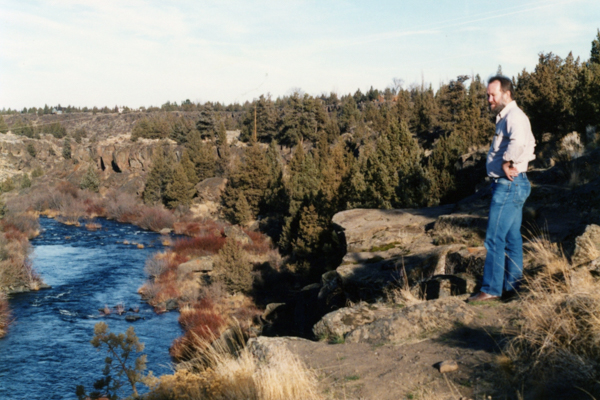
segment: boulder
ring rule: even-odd
[[[398,343],[434,331],[438,334],[449,331],[457,324],[467,324],[471,322],[475,313],[466,305],[464,301],[456,297],[448,297],[441,299],[423,302],[403,308],[394,308],[388,305],[373,305],[361,304],[348,308],[341,309],[325,315],[314,327],[314,333],[321,336],[334,335],[344,335],[347,343],[365,343],[378,344],[387,342]]]
[[[323,337],[344,336],[362,326],[374,322],[376,319],[391,315],[393,311],[392,307],[379,303],[371,304],[363,302],[351,307],[345,307],[327,314],[313,327],[313,332],[316,337]]]
[[[416,234],[424,234],[425,226],[434,223],[439,216],[450,212],[453,205],[418,209],[406,209],[402,210],[396,209],[389,210],[371,209],[354,209],[341,212],[334,215],[332,220],[334,224],[338,225],[345,236],[347,252],[372,251],[378,248],[387,246],[393,243],[400,243],[408,241]]]
[[[247,343],[247,347],[250,351],[252,355],[262,362],[268,361],[277,354],[281,355],[282,353],[286,354],[290,352],[288,347],[290,343],[299,342],[304,342],[311,343],[308,340],[296,337],[272,337],[260,336],[255,338],[250,338]]]
[[[583,234],[575,239],[575,247],[572,259],[572,265],[579,265],[587,263],[600,257],[600,226],[593,224],[587,226]]]
[[[209,272],[213,270],[214,266],[214,260],[212,256],[205,256],[203,257],[196,258],[181,264],[177,267],[178,275],[182,276],[191,273],[205,272]]]
[[[466,273],[478,279],[481,279],[483,275],[483,269],[487,252],[485,247],[473,247],[469,248],[462,248],[459,250],[449,252],[446,257],[445,274],[451,274]]]
[[[411,292],[418,298],[425,298],[426,300],[430,300],[452,296],[461,295],[474,292],[476,287],[476,282],[472,277],[467,274],[459,274],[457,275],[437,275],[417,284]]]
[[[209,201],[218,203],[225,188],[227,183],[227,179],[222,177],[211,177],[213,178],[208,178],[197,184],[195,188],[198,196],[198,200],[205,202]]]
[[[269,303],[265,308],[265,310],[262,315],[261,318],[266,321],[271,321],[277,318],[278,310],[280,310],[286,306],[286,303]]]
[[[436,221],[434,225],[434,230],[438,231],[440,230],[456,228],[465,228],[479,234],[485,233],[487,225],[487,218],[478,215],[464,214],[449,214],[447,215],[441,215]]]
[[[459,369],[458,364],[456,361],[452,360],[446,360],[438,364],[438,368],[441,374],[442,373],[446,373],[455,371]]]

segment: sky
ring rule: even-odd
[[[494,75],[500,64],[504,74],[512,77],[524,70],[533,71],[540,53],[552,52],[564,58],[571,51],[583,60],[589,59],[591,46],[600,25],[600,0],[507,0],[503,1],[459,0],[311,1],[289,0],[186,0],[154,1],[130,0],[0,0],[0,109],[68,105],[80,107],[128,106],[133,108],[189,100],[196,102],[244,103],[267,93],[274,98],[300,91],[315,96],[332,93],[342,95],[371,88],[384,89],[401,79],[404,88],[423,83],[436,87],[460,75],[479,75],[484,79]]]

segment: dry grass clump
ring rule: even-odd
[[[0,292],[0,338],[6,335],[8,326],[11,320],[11,315],[6,294]]]
[[[204,341],[195,354],[192,361],[183,364],[175,374],[162,376],[147,396],[147,400],[178,400],[182,399],[231,400],[236,399],[259,400],[287,400],[291,399],[318,400],[323,398],[319,392],[315,373],[307,369],[296,356],[281,346],[275,347],[264,360],[260,360],[246,347],[232,346],[232,341]],[[243,343],[242,334],[238,331],[239,342]]]
[[[561,390],[578,388],[596,395],[600,394],[600,315],[600,288],[586,268],[573,269],[569,264],[556,245],[543,238],[533,240],[527,246],[527,255],[534,267],[534,275],[525,279],[526,292],[522,296],[519,319],[521,323],[520,331],[508,344],[506,354],[512,363],[508,366],[510,385],[525,385],[540,398],[547,398],[556,388]]]
[[[464,244],[471,247],[477,247],[482,245],[485,237],[484,233],[474,230],[452,225],[445,225],[441,228],[433,231],[433,242],[435,245],[458,244]]]

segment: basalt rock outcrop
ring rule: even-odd
[[[423,334],[435,331],[439,333],[450,330],[458,324],[467,324],[471,322],[474,316],[473,310],[467,306],[463,299],[455,297],[449,297],[442,299],[427,301],[401,308],[385,304],[372,304],[364,303],[334,311],[326,315],[314,326],[313,331],[316,337],[331,337],[339,336],[344,337],[346,342],[379,344],[387,342],[397,343],[411,339]]]
[[[176,156],[180,154],[177,150],[177,145],[174,141],[166,140],[161,141],[146,139],[139,139],[135,142],[131,142],[128,135],[121,135],[123,136],[114,137],[97,143],[94,149],[94,157],[100,169],[104,171],[119,173],[127,172],[135,174],[147,173],[151,169],[154,150],[158,145],[162,146],[166,145],[171,146],[175,151]]]

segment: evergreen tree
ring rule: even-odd
[[[191,160],[187,149],[184,149],[181,158],[180,163],[184,170],[187,177],[188,182],[194,186],[199,182],[199,180],[195,170],[195,167]]]
[[[219,252],[217,260],[215,262],[215,279],[223,283],[230,292],[236,292],[249,293],[252,289],[253,284],[252,267],[247,255],[243,249],[238,243],[231,239],[227,239],[224,245]]]
[[[21,181],[21,187],[22,189],[31,187],[32,183],[32,182],[28,174],[26,173],[25,173],[22,178]]]
[[[339,125],[342,132],[351,132],[356,126],[360,120],[360,113],[358,110],[356,102],[354,98],[350,96],[343,99],[343,103],[340,115],[339,114],[338,121]]]
[[[543,132],[548,132],[564,134],[577,129],[577,123],[573,106],[573,101],[576,97],[577,79],[581,69],[578,59],[574,60],[571,53],[565,60],[549,52],[548,54],[540,54],[538,63],[533,73],[528,73],[524,71],[518,76],[517,93],[519,104],[528,116],[531,122],[532,129],[537,141],[541,142]]]
[[[26,147],[26,150],[31,157],[35,158],[37,154],[37,152],[35,146],[32,142],[29,142]]]
[[[233,211],[233,219],[234,223],[241,225],[245,225],[252,220],[252,211],[242,190],[238,191],[239,194],[235,203]]]
[[[216,161],[216,173],[221,176],[226,176],[228,173],[230,158],[230,150],[227,137],[225,125],[223,121],[221,121],[217,130],[216,142],[218,157]]]
[[[90,164],[80,183],[80,189],[87,189],[93,192],[98,192],[100,184],[100,179],[97,173],[96,169],[93,164]]]
[[[181,163],[178,163],[176,167],[173,169],[172,180],[168,183],[165,195],[167,205],[171,208],[175,208],[180,205],[189,206],[191,203],[194,192],[194,185],[189,182],[185,170]]]
[[[236,205],[242,193],[251,209],[252,218],[255,218],[261,210],[271,179],[269,175],[269,166],[265,154],[261,149],[259,144],[255,143],[245,148],[242,164],[236,164],[230,173],[228,182],[222,197],[224,211],[230,221],[236,221]]]
[[[590,60],[591,63],[600,64],[600,29],[598,29],[596,38],[592,41],[591,55]]]
[[[215,155],[211,144],[204,142],[199,132],[194,130],[190,135],[189,139],[186,145],[190,159],[194,165],[197,177],[200,181],[215,176],[216,162]]]
[[[244,141],[249,142],[253,138],[255,128],[256,130],[257,141],[264,142],[269,142],[274,139],[277,133],[276,125],[277,123],[277,115],[274,104],[271,100],[270,96],[261,95],[257,101],[255,100],[252,107],[248,108],[242,119],[242,126],[240,138]]]
[[[215,131],[215,125],[214,112],[212,107],[210,103],[206,103],[202,108],[198,119],[196,123],[196,128],[200,134],[202,139],[208,138],[211,139],[214,137]]]
[[[167,158],[165,156],[165,150],[160,147],[154,150],[156,151],[152,160],[152,167],[148,175],[142,197],[145,204],[152,204],[163,203],[166,198],[166,192],[168,184],[172,181],[172,170],[170,166],[173,158],[169,151]]]
[[[63,144],[62,156],[66,159],[71,159],[72,153],[71,145],[70,140],[68,137],[65,137]]]

